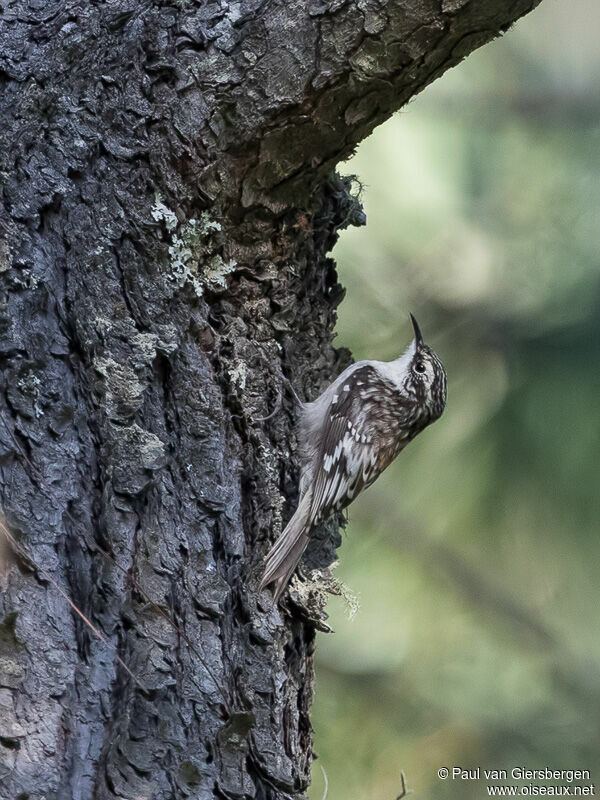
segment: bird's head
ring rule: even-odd
[[[409,358],[405,387],[409,394],[413,396],[424,413],[427,425],[438,419],[445,409],[447,392],[446,383],[446,374],[443,364],[437,355],[424,341],[418,324],[414,316],[410,314],[415,336],[408,350]]]

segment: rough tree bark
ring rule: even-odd
[[[281,611],[255,596],[261,558],[294,507],[297,476],[293,437],[294,404],[285,396],[281,413],[261,422],[277,405],[285,373],[303,395],[313,396],[349,358],[331,346],[336,307],[343,295],[329,252],[341,227],[364,222],[359,205],[332,170],[373,128],[444,71],[534,7],[539,0],[204,0],[95,0],[0,0],[0,71],[2,215],[0,221],[2,423],[0,427],[1,503],[10,529],[44,573],[12,548],[4,548],[0,610],[0,798],[298,798],[307,788],[311,759],[310,710],[315,629],[322,625],[323,594],[316,582],[296,582]],[[308,555],[310,565],[328,566],[339,540],[331,524]],[[92,636],[47,577],[64,586],[105,638]],[[131,582],[132,577],[156,605],[178,621],[193,649]],[[118,654],[144,685],[142,690],[117,662]],[[116,563],[105,558],[93,542],[110,552]]]

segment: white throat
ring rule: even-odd
[[[403,354],[398,358],[390,362],[381,362],[381,372],[397,385],[402,385],[409,372],[410,365],[415,355],[417,346],[416,339],[413,339]]]

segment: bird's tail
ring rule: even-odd
[[[300,502],[293,516],[286,527],[277,540],[267,556],[265,570],[259,586],[259,592],[271,583],[275,583],[274,594],[274,601],[278,601],[308,544],[310,530],[309,526],[311,493],[307,492]]]

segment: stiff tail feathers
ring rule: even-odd
[[[277,602],[288,583],[297,565],[309,542],[311,493],[307,492],[302,499],[296,511],[286,527],[277,540],[267,556],[265,570],[259,586],[259,593],[268,585],[274,584],[274,601]]]

